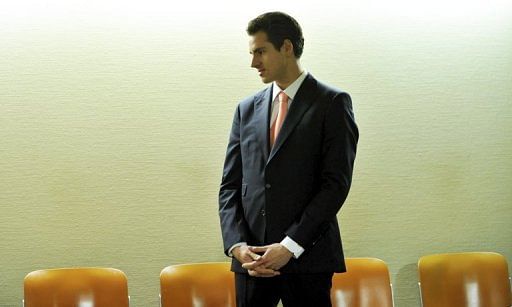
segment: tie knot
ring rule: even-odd
[[[282,103],[287,103],[288,101],[288,97],[284,91],[281,91],[279,94],[279,102]]]

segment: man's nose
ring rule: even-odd
[[[251,67],[256,68],[259,66],[259,60],[254,56],[253,55],[251,63]]]

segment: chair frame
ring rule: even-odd
[[[348,257],[350,258],[345,258],[345,261],[347,265],[347,270],[350,270],[349,266],[348,268],[350,262],[352,261],[356,261],[367,260],[376,261],[382,263],[386,268],[388,275],[389,281],[389,285],[391,300],[391,307],[395,307],[395,301],[393,287],[393,283],[392,285],[389,269],[386,262],[381,259],[373,257]]]
[[[420,303],[421,307],[424,307],[423,299],[423,295],[422,291],[421,282],[419,278],[420,270],[419,271],[420,266],[420,263],[424,257],[435,256],[440,256],[447,255],[445,256],[454,255],[458,255],[469,254],[467,255],[476,254],[494,254],[503,257],[501,254],[493,252],[456,252],[452,253],[430,254],[422,256],[418,261],[417,267],[418,269],[418,287],[420,299]],[[512,289],[512,278],[509,274],[508,280],[509,280],[510,289]],[[510,295],[511,301],[509,306],[511,306],[512,307],[512,292]]]
[[[90,271],[97,270],[101,270],[110,271],[114,272],[121,273],[124,278],[126,282],[126,290],[128,293],[128,281],[125,273],[122,271],[118,269],[105,267],[65,267],[61,268],[57,268],[43,269],[32,271],[26,275],[24,279],[24,284],[31,276],[31,275],[39,273],[55,271],[61,271],[63,272],[67,270],[72,271],[78,271],[82,270],[85,271],[92,270]],[[127,295],[128,301],[128,305],[126,306],[130,307],[130,303],[131,299],[130,295]],[[22,306],[25,307],[25,296],[22,300]],[[24,285],[25,289],[26,285]]]
[[[164,268],[162,270],[160,274],[160,287],[162,287],[162,276],[165,274],[165,271],[170,269],[171,268],[177,268],[190,266],[201,265],[224,265],[228,268],[228,272],[231,264],[230,262],[199,262],[197,263],[187,263],[171,265]],[[163,306],[162,299],[162,293],[160,293],[159,296],[159,306],[161,307]],[[233,285],[234,287],[234,283],[233,281]],[[162,288],[159,290],[161,291]]]

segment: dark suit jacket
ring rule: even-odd
[[[300,273],[341,272],[346,271],[339,229],[336,215],[346,198],[350,187],[358,137],[358,130],[354,120],[350,96],[343,92],[318,82],[314,77],[308,74],[293,100],[274,147],[270,151],[269,136],[272,86],[242,101],[238,106],[235,113],[227,150],[219,196],[219,210],[225,254],[232,245],[244,241],[251,245],[265,245],[279,242],[287,235],[306,250],[297,260],[293,258],[282,268],[281,272]],[[232,270],[236,272],[246,272],[233,257]]]

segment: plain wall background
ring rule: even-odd
[[[217,211],[217,193],[232,115],[238,101],[265,86],[251,67],[245,30],[247,21],[265,11],[284,10],[301,22],[305,34],[304,68],[323,81],[348,91],[352,96],[360,137],[352,190],[339,215],[347,257],[375,256],[389,264],[397,307],[419,306],[416,266],[419,256],[435,252],[492,251],[503,253],[512,264],[512,6],[505,1],[411,1],[364,2],[316,1],[312,4],[221,1],[214,4],[190,1],[178,5],[165,1],[124,2],[120,1],[30,1],[0,4],[0,306],[19,306],[23,295],[22,283],[24,275],[36,269],[72,266],[110,266],[123,270],[128,276],[132,307],[158,306],[159,272],[166,266],[179,263],[229,260],[223,255]]]

